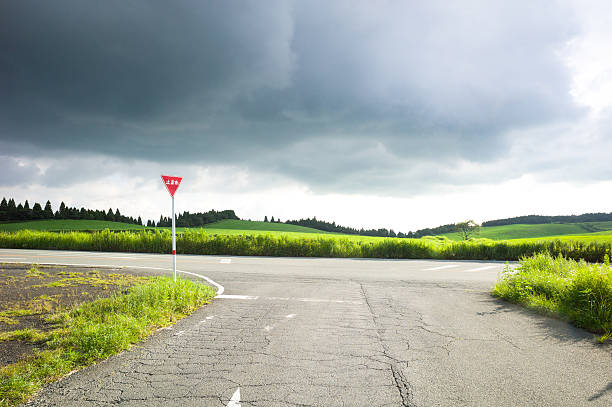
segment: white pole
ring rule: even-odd
[[[175,219],[174,200],[174,196],[172,196],[172,244],[173,266],[173,280],[176,284],[176,246],[175,227]]]

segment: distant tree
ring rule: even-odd
[[[32,209],[32,219],[42,219],[44,214],[41,206],[39,203],[35,203]]]
[[[32,212],[30,208],[28,200],[26,200],[24,204],[23,209],[22,215],[23,219],[28,220],[32,218]]]
[[[457,233],[461,236],[463,240],[467,240],[473,235],[477,234],[480,230],[480,226],[472,220],[468,220],[463,222],[460,222],[455,225]]]
[[[6,199],[4,197],[0,203],[0,221],[4,221],[8,220],[8,203]]]
[[[62,201],[59,208],[59,214],[58,218],[62,219],[66,219],[67,218],[66,207],[65,203]]]
[[[139,225],[143,225],[141,217],[139,216],[137,220],[137,224]]]
[[[272,216],[270,220],[271,223],[275,223],[275,220],[273,216]]]
[[[109,208],[108,212],[106,213],[105,220],[108,221],[114,221],[114,214],[112,210],[112,208]]]
[[[264,219],[264,222],[268,222],[267,214]]]
[[[16,211],[16,220],[25,220],[26,218],[25,211],[23,206],[20,202],[17,206]]]
[[[44,216],[42,216],[46,219],[49,219],[53,218],[53,212],[50,201],[48,200],[45,205],[44,212]]]

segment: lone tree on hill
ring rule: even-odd
[[[457,232],[461,236],[463,240],[468,240],[473,234],[478,234],[480,230],[480,226],[472,220],[468,220],[466,221],[457,223],[455,226]]]

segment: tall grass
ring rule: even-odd
[[[177,252],[184,254],[264,256],[305,257],[328,257],[414,259],[426,258],[472,260],[515,260],[541,252],[547,252],[554,256],[560,256],[577,260],[583,259],[589,262],[603,262],[606,255],[612,255],[612,241],[536,240],[491,241],[485,238],[461,242],[454,242],[442,237],[415,239],[398,239],[392,238],[369,241],[349,237],[323,235],[311,237],[263,234],[259,235],[236,235],[210,234],[201,229],[186,231],[177,235]],[[106,230],[92,233],[76,232],[65,232],[61,233],[23,230],[16,232],[0,232],[0,248],[80,250],[95,251],[166,253],[171,252],[171,235],[169,231],[117,232]]]
[[[59,323],[59,328],[49,334],[44,350],[27,360],[0,368],[0,407],[15,405],[25,400],[45,383],[56,379],[75,369],[92,363],[128,348],[131,344],[144,338],[157,328],[173,322],[183,317],[209,301],[215,295],[212,288],[192,281],[180,279],[174,284],[171,279],[164,277],[154,278],[147,284],[130,287],[126,294],[99,299],[93,302],[84,304],[69,312],[52,316],[51,322]]]
[[[611,338],[612,328],[612,269],[606,257],[604,264],[589,264],[584,261],[577,261],[560,256],[554,257],[547,253],[542,253],[523,258],[519,267],[513,271],[507,270],[501,280],[496,285],[493,294],[508,300],[525,305],[536,310],[561,316],[567,319],[576,325],[596,333],[603,334],[600,341]]]

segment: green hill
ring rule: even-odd
[[[113,230],[139,230],[146,229],[142,226],[133,224],[116,222],[92,220],[36,220],[36,221],[5,223],[0,223],[0,231],[34,230],[49,231],[88,231],[108,229]],[[281,223],[273,223],[256,221],[234,220],[224,220],[217,222],[205,225],[204,228],[207,232],[220,234],[225,233],[234,234],[238,233],[264,231],[269,232],[323,234],[330,234],[330,233],[311,228]],[[187,228],[177,228],[178,232]],[[166,226],[159,229],[171,229]],[[201,229],[197,227],[193,229]]]
[[[500,226],[482,227],[479,234],[475,237],[497,240],[520,239],[572,235],[608,234],[612,234],[612,222],[583,222],[581,223],[537,224],[530,225],[524,224],[520,224]],[[454,240],[461,240],[457,233],[451,233],[442,235]]]
[[[139,225],[134,224],[117,222],[94,220],[61,220],[40,220],[24,222],[4,223],[0,223],[0,231],[34,230],[47,231],[68,231],[101,230],[105,229],[116,230],[140,230],[145,228]]]

